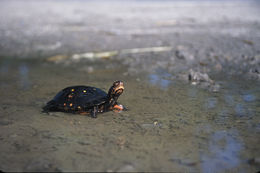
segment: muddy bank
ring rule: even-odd
[[[34,59],[29,60],[7,59],[1,59],[1,82],[0,89],[2,96],[1,103],[0,144],[1,148],[0,169],[4,171],[117,171],[190,171],[208,172],[212,170],[223,171],[232,171],[243,170],[247,172],[254,172],[259,170],[259,150],[258,146],[259,140],[259,83],[255,81],[244,82],[238,79],[227,80],[220,77],[222,89],[216,94],[192,85],[175,80],[160,77],[160,73],[142,73],[138,75],[128,75],[128,68],[119,62],[111,60],[101,60],[95,61],[89,60],[73,66],[67,66]],[[85,116],[62,113],[53,113],[47,114],[41,113],[41,109],[58,91],[67,86],[83,84],[98,87],[106,91],[114,81],[119,79],[125,81],[125,91],[119,99],[120,103],[127,107],[128,111],[119,113],[111,112],[100,114],[97,119]],[[86,70],[91,67],[92,71]]]

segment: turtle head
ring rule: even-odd
[[[111,87],[108,92],[108,96],[109,98],[114,100],[116,102],[119,96],[123,93],[124,89],[124,85],[122,81],[115,81]]]

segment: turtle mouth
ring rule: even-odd
[[[123,93],[123,89],[119,88],[121,89],[117,89],[115,92],[116,95],[119,95]]]

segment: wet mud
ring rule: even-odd
[[[209,172],[213,170],[218,172],[242,170],[246,172],[254,172],[259,169],[259,150],[258,146],[259,140],[259,89],[257,81],[241,82],[233,78],[231,86],[229,81],[221,80],[222,88],[218,93],[209,91],[179,80],[160,79],[157,74],[128,75],[127,69],[116,60],[109,60],[86,61],[74,67],[54,64],[49,62],[35,60],[1,59],[1,114],[0,133],[1,147],[0,169],[4,171],[128,171],[174,171]],[[108,90],[113,81],[119,79],[125,82],[125,92],[119,97],[119,102],[129,109],[119,113],[113,112],[101,113],[96,119],[86,116],[67,113],[55,112],[48,114],[41,112],[42,108],[58,91],[67,86],[81,84],[99,87],[104,90]],[[91,72],[82,70],[90,67],[94,68]]]

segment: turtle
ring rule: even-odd
[[[100,113],[112,110],[117,111],[127,110],[123,105],[117,103],[118,97],[123,93],[124,89],[124,85],[122,81],[115,81],[108,91],[107,93],[101,89],[95,87],[87,86],[79,85],[81,86],[73,86],[67,87],[57,93],[55,97],[46,104],[43,108],[43,112],[47,113],[50,112],[65,112],[79,114],[90,114],[92,118],[97,118],[97,114]]]

